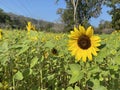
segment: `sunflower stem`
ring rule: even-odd
[[[84,71],[85,69],[84,73],[84,77],[85,81],[84,80],[85,84],[85,87],[83,87],[87,90],[88,90],[87,79],[88,68],[87,67],[87,63],[88,62],[84,63]]]

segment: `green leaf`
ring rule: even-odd
[[[113,57],[113,62],[114,60],[115,64],[120,65],[120,55],[115,55],[117,56]]]
[[[81,89],[77,86],[75,86],[75,90],[79,90]]]
[[[84,75],[83,71],[80,70],[80,65],[78,64],[70,64],[70,66],[72,77],[70,79],[69,84],[75,83],[76,82],[82,79]]]
[[[107,90],[107,88],[103,86],[100,86],[93,89],[94,90]]]
[[[89,73],[93,74],[99,72],[100,72],[100,68],[98,66],[94,66],[89,69]]]
[[[0,90],[3,86],[3,85],[0,81]]]
[[[12,47],[11,45],[11,49],[20,49],[26,46],[24,45],[13,45]]]
[[[67,89],[65,90],[73,90],[73,88],[71,87],[67,87]]]
[[[37,31],[30,30],[30,35],[31,37],[38,36],[38,35]]]
[[[23,53],[27,51],[29,48],[29,46],[26,46],[22,48],[17,55],[18,56]]]
[[[0,57],[0,63],[4,66],[5,66],[8,64],[5,62],[9,61],[8,56],[4,54],[1,54]]]
[[[2,45],[1,47],[0,45],[0,53],[5,52],[9,51],[8,50],[8,42],[4,42]]]
[[[84,75],[83,73],[75,73],[77,74],[73,73],[71,78],[70,79],[69,84],[75,83],[76,82],[82,79]]]
[[[23,73],[24,78],[32,74],[33,70],[29,68],[28,68],[24,70]]]
[[[41,57],[41,62],[43,62],[44,58],[44,56]]]
[[[93,82],[94,86],[93,85],[93,90],[107,90],[107,88],[103,86],[100,85],[100,81],[96,79],[92,79],[94,80],[90,80]]]
[[[30,76],[33,72],[33,70],[31,69],[29,69],[29,74]]]
[[[47,41],[45,45],[44,46],[51,49],[56,46],[55,45],[55,44],[50,41]]]
[[[93,88],[99,87],[100,85],[100,81],[97,79],[93,79],[90,81],[92,81],[94,85]]]
[[[23,78],[23,74],[19,71],[13,76],[14,78],[14,79],[18,80],[22,80]]]
[[[35,66],[36,63],[37,65],[38,59],[39,58],[35,57],[31,60],[30,67],[31,68]]]
[[[110,65],[112,66],[109,66],[109,68],[115,70],[113,71],[118,71],[119,67],[118,65],[113,65],[115,66]]]
[[[72,73],[76,73],[80,71],[81,68],[79,64],[71,64],[69,65],[72,72]]]
[[[2,46],[7,52],[8,49],[8,42],[4,42]]]
[[[55,76],[55,74],[51,74],[53,75],[48,75],[47,79],[48,77],[48,80],[52,80]]]

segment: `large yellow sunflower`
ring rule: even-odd
[[[98,46],[100,46],[100,42],[101,40],[99,36],[92,35],[94,34],[93,28],[91,26],[87,28],[87,29],[86,31],[84,27],[79,25],[79,26],[78,28],[74,27],[74,31],[71,31],[71,34],[69,35],[68,50],[70,50],[72,55],[76,57],[75,58],[78,62],[81,58],[85,63],[87,59],[91,61],[92,59],[92,55],[98,56],[97,55],[97,51],[99,51]]]

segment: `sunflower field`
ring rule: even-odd
[[[81,60],[77,61],[74,56],[75,56],[75,52],[72,56],[71,53],[68,49],[69,47],[68,42],[69,40],[68,33],[54,33],[46,32],[28,31],[30,32],[23,30],[2,30],[0,33],[1,33],[0,40],[0,90],[120,90],[120,32],[116,31],[110,34],[106,34],[98,35],[101,39],[100,45],[98,45],[99,50],[98,52],[96,48],[97,54],[96,56],[92,56],[92,60],[86,60],[85,62]],[[83,38],[86,39],[85,35]]]

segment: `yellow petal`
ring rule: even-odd
[[[82,61],[85,62],[86,62],[87,54],[86,50],[84,51],[83,52]]]
[[[82,61],[85,62],[86,62],[86,56],[84,54],[82,57]]]
[[[72,56],[73,55],[76,55],[77,49],[75,49],[71,51]]]
[[[76,56],[76,54],[80,53],[78,52],[79,48],[80,47],[75,46],[77,47],[72,47],[71,52],[71,54]]]
[[[78,34],[79,37],[81,34],[79,30],[75,27],[74,26],[74,31],[77,35]]]
[[[71,35],[74,31],[70,31]]]
[[[97,56],[97,54],[95,48],[92,47],[92,54],[96,56]]]
[[[90,54],[88,54],[88,58],[91,62],[92,60],[92,55]]]
[[[75,27],[74,26],[74,31],[77,32],[79,32],[77,28]]]
[[[77,40],[69,40],[68,42],[70,45],[77,42],[75,41]]]
[[[93,45],[97,47],[101,45],[99,43],[95,43],[97,44],[95,44]]]
[[[69,38],[74,39],[78,39],[80,35],[79,34],[78,32],[72,31],[70,35],[68,35]]]
[[[72,44],[68,44],[68,50],[73,50],[78,47],[77,44],[78,43],[74,43]]]
[[[68,37],[71,39],[75,39],[75,40],[79,38],[80,37],[78,37],[75,35],[69,35]]]
[[[92,41],[96,41],[100,42],[101,40],[99,36],[93,36],[90,38]]]
[[[93,36],[94,32],[92,27],[91,26],[89,27],[88,28],[86,32],[86,35],[90,37]]]
[[[91,62],[92,59],[92,55],[90,47],[87,52],[88,58]]]
[[[81,51],[82,53],[81,49],[77,49],[76,57],[75,57],[77,60],[78,61],[81,59],[82,55]]]
[[[99,48],[95,48],[96,51],[100,51],[100,49]]]
[[[79,25],[79,30],[81,34],[85,34],[85,28],[83,26]]]

